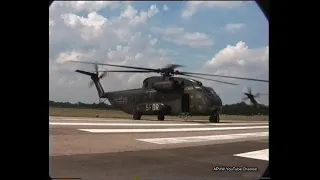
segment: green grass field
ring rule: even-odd
[[[76,117],[96,117],[97,115],[101,118],[123,118],[132,119],[132,116],[121,111],[115,110],[108,110],[88,109],[83,109],[63,108],[50,108],[49,111],[49,115],[52,116]],[[268,120],[268,116],[245,116],[227,115],[223,115],[219,117],[222,120],[230,120],[251,121],[259,121]],[[209,116],[194,116],[192,117],[188,117],[188,120],[196,119],[199,120],[207,120]],[[142,119],[156,119],[156,116],[142,116]],[[170,116],[167,118],[173,119],[178,118],[177,116]]]

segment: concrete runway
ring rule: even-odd
[[[87,180],[124,179],[138,179],[142,180],[161,179],[233,179],[256,179],[260,178],[268,164],[268,124],[264,122],[223,122],[216,124],[210,124],[205,121],[184,122],[183,120],[152,121],[142,120],[137,121],[121,119],[55,117],[50,117],[50,176],[57,178],[69,177]]]

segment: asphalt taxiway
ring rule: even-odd
[[[242,122],[211,124],[205,122],[163,121],[138,121],[119,119],[50,117],[50,170],[51,176],[59,178],[66,177],[101,180],[110,179],[211,179],[230,179],[234,178],[241,179],[257,179],[262,175],[268,163],[268,124],[264,122]]]

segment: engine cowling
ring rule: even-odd
[[[164,81],[162,82],[157,82],[153,83],[152,88],[158,91],[167,91],[174,90],[174,83],[171,81]]]
[[[168,91],[179,90],[183,89],[183,85],[177,81],[164,81],[160,82],[157,82],[153,83],[152,88],[158,91]]]
[[[183,83],[181,83],[178,81],[164,81],[160,82],[157,82],[153,83],[152,88],[158,91],[172,91],[183,90],[184,86],[183,88]]]

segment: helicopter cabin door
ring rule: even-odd
[[[183,94],[181,98],[181,108],[182,112],[186,112],[189,113],[189,109],[190,99],[189,94]]]

